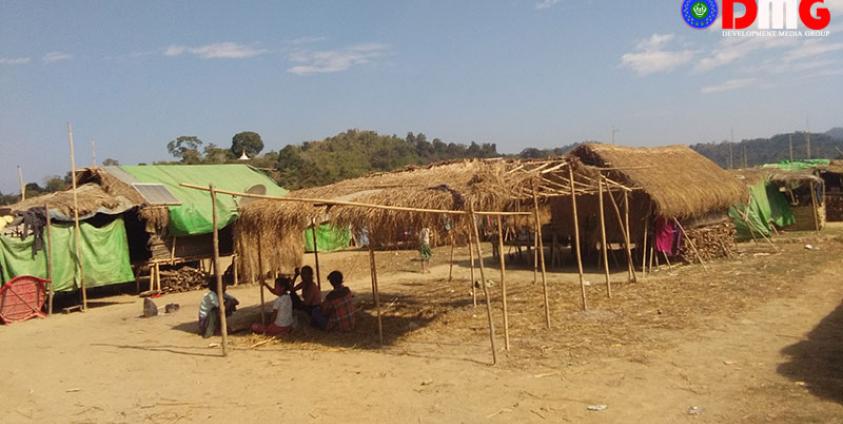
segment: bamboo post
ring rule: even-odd
[[[632,265],[633,264],[633,260],[631,256],[631,249],[628,248],[631,243],[628,227],[625,227],[623,218],[621,216],[620,209],[611,192],[609,190],[609,195],[616,217],[619,228],[624,238],[624,243],[626,247],[625,252],[627,257],[628,273],[628,281],[636,281],[637,279],[636,274]]]
[[[601,247],[604,271],[605,279],[607,290],[607,297],[611,298],[611,287],[609,266],[608,259],[608,246],[605,223],[603,178],[602,177],[598,179],[598,190],[599,202],[598,200],[599,217],[601,232]]]
[[[49,204],[45,204],[46,225],[47,239],[46,259],[47,273],[47,279],[50,280],[48,287],[48,315],[52,315],[53,307],[54,293],[53,286],[54,288],[52,259],[52,241],[51,232],[52,222],[51,220]]]
[[[315,219],[312,222],[312,234],[314,261],[315,261],[316,277],[317,286],[321,293],[321,287],[320,266],[318,254],[317,235],[317,227]]]
[[[820,231],[820,227],[818,215],[818,207],[815,189],[815,183],[811,180],[810,185],[812,208],[812,213],[814,221],[815,227],[815,231],[818,232]]]
[[[155,284],[154,275],[154,265],[155,264],[152,263],[148,264],[149,280],[149,290],[150,292],[154,290],[154,282]]]
[[[506,273],[505,259],[503,253],[504,244],[503,243],[504,236],[503,235],[503,225],[502,218],[499,214],[497,217],[498,235],[498,243],[500,274],[504,324],[505,348],[508,352],[510,349],[509,326],[508,311],[507,296]]]
[[[213,251],[214,269],[217,286],[217,296],[218,298],[222,341],[221,343],[222,355],[227,357],[227,324],[224,297],[224,293],[222,277],[219,268],[219,231],[217,227],[217,217],[216,194],[213,184],[209,184],[212,207],[213,243]]]
[[[26,191],[24,182],[22,174],[22,169],[20,165],[18,165],[17,168],[18,177],[20,189],[20,201],[25,201],[26,199]]]
[[[625,236],[625,242],[628,262],[629,274],[631,277],[633,282],[636,282],[637,280],[634,269],[634,261],[632,256],[631,239],[631,233],[629,217],[629,195],[627,191],[624,191],[624,207],[625,229],[626,229]]]
[[[375,256],[373,247],[370,237],[370,242],[368,245],[370,264],[371,279],[373,295],[373,302],[375,306],[377,315],[378,331],[379,343],[383,346],[383,334],[382,317],[379,298],[379,294],[377,276],[377,272]]]
[[[72,126],[68,121],[67,126],[67,133],[70,152],[71,170],[71,177],[74,208],[74,219],[75,229],[74,233],[76,257],[79,270],[79,280],[82,297],[82,311],[87,310],[87,295],[86,286],[84,280],[84,270],[81,246],[81,233],[78,209],[78,203],[75,156]]]
[[[644,226],[642,246],[641,252],[642,256],[642,279],[646,279],[647,271],[647,250],[648,232],[649,216],[649,212],[644,220]]]
[[[234,281],[234,285],[236,288],[239,284],[239,279],[237,261],[237,255],[235,252],[232,256],[232,264]]]
[[[698,250],[693,242],[689,237],[683,227],[675,217],[674,220],[692,249],[705,270],[708,270],[706,264]]]
[[[162,291],[161,282],[160,263],[156,261],[155,265],[156,283],[157,289],[160,293]]]
[[[492,353],[492,365],[495,365],[497,361],[495,342],[495,331],[492,317],[491,302],[486,279],[483,256],[480,241],[479,231],[477,225],[474,213],[474,207],[472,202],[470,208],[471,223],[474,235],[475,247],[479,262],[479,266],[484,294],[486,302],[487,317],[489,330],[490,341]]]
[[[475,272],[474,274],[475,266],[475,260],[474,251],[472,247],[472,242],[473,238],[471,230],[469,232],[468,243],[470,259],[470,278],[471,290],[473,305],[476,309],[477,304],[477,300],[475,282]],[[471,220],[475,219],[472,215]],[[472,227],[476,224],[471,223]]]
[[[449,272],[448,282],[451,282],[453,277],[454,254],[455,246],[455,242],[452,230],[449,230],[449,237],[451,246],[450,247]]]
[[[669,271],[672,270],[672,267],[668,257],[666,253],[667,252],[660,252],[662,253],[666,263]]]
[[[575,240],[574,239],[578,270],[578,274],[581,290],[581,296],[583,311],[588,309],[586,292],[584,280],[580,238],[576,197],[573,168],[569,163],[569,179],[571,191],[571,197],[573,220]]]
[[[261,232],[260,229],[257,233],[257,248],[258,270],[258,274],[260,290],[261,314],[261,322],[264,329],[266,326],[266,318],[265,295],[265,274],[263,265],[262,250],[262,241]]]
[[[531,181],[534,212],[534,220],[537,250],[533,253],[535,258],[540,258],[541,266],[544,302],[546,323],[546,327],[549,329],[551,328],[548,290],[546,272],[544,257],[544,250],[543,246],[541,224],[539,214],[538,198],[534,183]]]

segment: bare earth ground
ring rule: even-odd
[[[205,340],[194,334],[197,307],[203,291],[170,295],[157,300],[158,304],[180,303],[181,311],[148,319],[139,318],[142,301],[129,295],[96,299],[89,311],[0,327],[0,423],[375,422],[753,422],[843,422],[843,226],[835,225],[819,236],[807,232],[778,239],[778,253],[765,243],[741,244],[739,257],[710,264],[707,271],[698,265],[664,269],[635,284],[626,284],[626,273],[613,274],[613,299],[607,299],[601,274],[588,274],[589,312],[581,312],[579,285],[571,267],[549,275],[552,330],[545,329],[541,283],[533,285],[533,271],[522,268],[508,272],[511,350],[504,351],[498,265],[487,260],[497,334],[498,364],[492,368],[482,291],[478,290],[478,308],[472,306],[465,248],[458,250],[453,282],[448,283],[447,247],[435,250],[433,274],[419,275],[414,252],[378,252],[381,298],[384,309],[385,346],[377,344],[366,252],[347,252],[320,255],[324,270],[343,269],[361,307],[358,330],[351,334],[322,333],[303,328],[289,340],[269,340],[240,331],[231,337],[232,350],[227,358],[220,357],[219,338]],[[254,285],[230,289],[242,305],[231,324],[242,329],[258,316],[259,293]],[[593,405],[606,405],[605,411],[589,411]]]

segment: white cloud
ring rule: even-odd
[[[319,73],[330,73],[344,71],[353,66],[370,63],[386,55],[389,49],[389,45],[378,43],[370,43],[351,46],[343,49],[315,51],[305,50],[298,50],[291,53],[288,57],[290,61],[296,64],[288,69],[289,73],[300,75],[309,75]]]
[[[756,78],[743,78],[739,79],[734,79],[728,80],[722,83],[713,85],[705,86],[701,88],[701,93],[705,94],[709,94],[722,92],[731,91],[743,88],[751,85],[756,82]]]
[[[21,65],[30,63],[31,58],[27,57],[20,57],[14,58],[0,57],[0,65]]]
[[[665,72],[669,72],[678,67],[690,62],[693,58],[694,52],[688,49],[676,50],[667,50],[666,47],[671,43],[674,38],[674,34],[653,34],[650,38],[639,41],[634,52],[624,54],[621,58],[621,65],[631,69],[641,76],[657,73]]]
[[[70,60],[73,56],[67,53],[56,51],[46,53],[42,58],[42,61],[47,64],[53,63],[66,60]]]
[[[535,9],[538,10],[548,9],[548,8],[552,7],[561,1],[562,0],[542,0],[535,4]]]
[[[317,43],[323,41],[327,40],[327,37],[321,36],[303,36],[299,37],[285,41],[285,44],[297,46],[300,45]]]
[[[805,41],[797,48],[792,49],[785,54],[784,60],[788,62],[813,58],[828,53],[836,51],[843,50],[843,43],[834,43],[828,42],[828,40],[817,39]]]
[[[709,54],[698,62],[695,68],[697,72],[707,72],[712,70],[735,62],[757,51],[779,48],[789,47],[795,44],[796,40],[792,38],[782,37],[727,37],[720,40],[716,48]]]
[[[170,45],[163,51],[163,55],[173,57],[188,54],[204,59],[241,59],[250,58],[264,54],[268,52],[268,50],[253,47],[232,42],[224,42],[220,43],[215,43],[202,46],[193,47],[178,45]]]

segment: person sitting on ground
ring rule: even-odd
[[[347,287],[343,285],[343,276],[341,272],[337,271],[332,271],[327,277],[333,288],[332,292],[329,292],[319,308],[314,310],[313,319],[313,324],[318,327],[326,330],[337,329],[341,331],[350,331],[354,329],[355,323],[353,297],[351,290]]]
[[[290,294],[293,304],[293,309],[304,311],[309,317],[314,307],[319,307],[322,301],[321,291],[314,280],[314,276],[313,269],[309,266],[303,266],[300,271],[297,267],[293,282],[295,282],[297,276],[301,275],[301,282],[293,288]],[[301,290],[301,298],[296,292]]]
[[[207,285],[208,291],[205,295],[200,303],[199,310],[199,332],[204,338],[208,338],[219,331],[219,303],[217,293],[217,279],[210,279]],[[232,315],[239,303],[237,299],[225,292],[225,284],[223,284],[224,309],[226,316]]]
[[[292,287],[292,280],[286,276],[281,276],[276,280],[274,289],[270,287],[270,291],[279,297],[272,304],[272,313],[266,325],[260,322],[252,324],[251,329],[254,333],[276,336],[286,334],[290,332],[294,324],[292,301],[289,293]]]

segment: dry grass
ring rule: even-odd
[[[636,148],[599,144],[586,144],[578,147],[570,154],[578,157],[588,165],[620,169],[608,173],[609,177],[628,185],[641,188],[654,202],[654,213],[665,217],[686,218],[704,214],[713,210],[723,210],[740,201],[746,195],[744,185],[733,175],[727,172],[708,159],[686,146],[681,145],[653,148]]]

